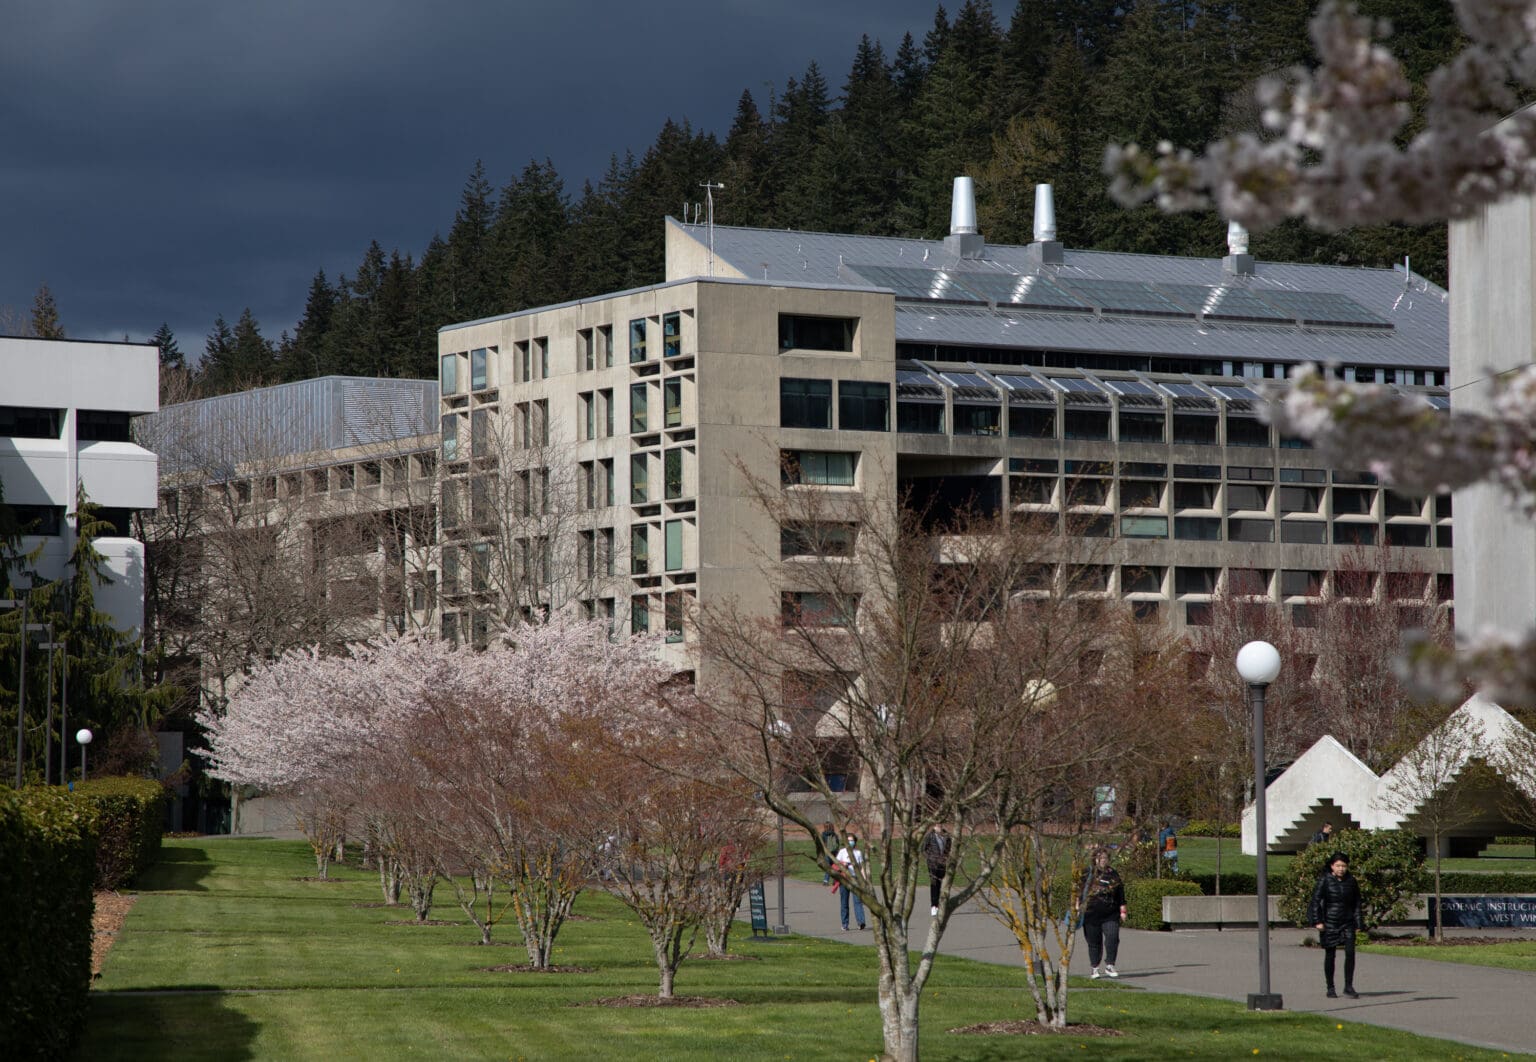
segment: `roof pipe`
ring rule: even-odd
[[[1034,241],[1028,249],[1032,259],[1039,264],[1061,264],[1064,260],[1064,252],[1057,235],[1053,188],[1048,182],[1035,185],[1035,199],[1033,232]]]
[[[1254,259],[1249,252],[1249,233],[1238,221],[1229,220],[1227,235],[1228,254],[1223,260],[1223,272],[1228,275],[1253,275],[1255,271]]]
[[[953,181],[950,235],[944,241],[946,251],[958,259],[978,259],[983,257],[984,239],[978,232],[974,180],[968,176],[956,176]]]

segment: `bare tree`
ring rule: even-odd
[[[729,602],[704,608],[698,619],[703,664],[698,700],[683,706],[690,736],[707,747],[707,756],[762,794],[768,809],[807,832],[823,868],[833,860],[819,833],[824,812],[840,836],[854,831],[868,837],[869,872],[847,881],[873,917],[885,1052],[895,1059],[916,1058],[920,999],[948,918],[990,880],[1012,828],[1039,820],[1051,794],[1083,786],[1123,747],[1122,732],[1092,683],[1111,605],[1093,590],[1093,572],[1061,537],[1022,520],[963,519],[943,528],[920,513],[879,507],[862,499],[755,482],[755,498],[780,530],[791,564],[774,554],[762,559],[766,586],[781,587],[776,615],[764,616],[760,604]],[[909,936],[910,917],[924,869],[916,842],[941,822],[956,840],[955,874],[944,881],[939,912],[921,943]],[[845,800],[848,776],[854,776],[859,802]]]

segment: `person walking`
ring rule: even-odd
[[[837,851],[835,858],[838,881],[834,886],[840,897],[840,921],[844,931],[849,931],[849,908],[851,900],[858,929],[865,930],[865,910],[860,898],[850,885],[855,876],[862,878],[865,859],[864,853],[858,847],[857,836],[850,834],[844,846]]]
[[[1118,950],[1120,926],[1127,913],[1123,879],[1110,864],[1110,855],[1107,849],[1097,848],[1093,856],[1093,864],[1087,873],[1082,891],[1082,927],[1088,947],[1092,979],[1103,977],[1117,978],[1119,974],[1115,966]]]
[[[1322,826],[1310,839],[1309,843],[1314,844],[1326,844],[1332,839],[1333,828],[1331,822],[1324,822]]]
[[[940,897],[943,881],[948,871],[953,845],[945,824],[939,822],[926,836],[922,845],[922,851],[928,871],[931,909],[929,914],[933,917],[938,917]]]
[[[1351,998],[1359,998],[1353,983],[1356,963],[1356,932],[1364,929],[1361,898],[1358,882],[1349,871],[1349,858],[1342,853],[1335,853],[1329,858],[1328,869],[1318,880],[1309,907],[1309,920],[1319,932],[1319,939],[1324,951],[1324,969],[1327,998],[1337,998],[1335,983],[1336,953],[1341,946],[1344,950],[1344,995]]]
[[[831,821],[825,821],[822,826],[820,837],[823,848],[830,854],[835,853],[839,847],[839,840],[838,835]],[[830,865],[825,872],[822,884],[827,885],[832,882]]]

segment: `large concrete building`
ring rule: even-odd
[[[131,514],[156,507],[157,456],[130,440],[130,418],[158,409],[158,353],[152,345],[0,337],[0,477],[4,498],[23,528],[22,553],[30,558],[23,565],[25,575],[37,582],[66,578],[68,561],[74,547],[77,487],[112,529],[94,541],[110,581],[95,588],[96,605],[123,631],[136,631],[142,626],[145,582],[144,546],[131,536]]]
[[[734,597],[771,616],[794,591],[791,569],[763,565],[793,547],[750,496],[746,477],[776,481],[786,460],[801,484],[887,506],[907,494],[939,507],[971,500],[1000,511],[1054,514],[1073,532],[1102,539],[1097,588],[1178,625],[1207,623],[1213,598],[1226,589],[1286,602],[1304,623],[1307,605],[1332,592],[1330,574],[1359,546],[1393,546],[1391,561],[1424,579],[1382,580],[1374,592],[1450,600],[1450,499],[1404,496],[1380,487],[1364,469],[1330,468],[1300,440],[1280,437],[1257,417],[1254,383],[1318,361],[1350,379],[1387,382],[1447,407],[1447,292],[1406,271],[1255,262],[1237,232],[1225,258],[1197,259],[1068,250],[1055,240],[1048,191],[1037,211],[1035,243],[992,247],[976,231],[968,188],[958,188],[953,233],[943,240],[864,237],[666,223],[666,281],[653,286],[446,327],[440,334],[445,489],[484,499],[508,475],[521,479],[527,523],[517,556],[542,576],[570,557],[573,577],[546,607],[574,606],[682,641],[690,598]],[[487,627],[495,548],[482,521],[468,517],[443,532],[446,564],[478,573],[468,585],[444,576],[444,631],[463,635]]]

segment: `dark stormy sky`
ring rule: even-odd
[[[892,56],[906,31],[920,40],[931,24],[937,0],[552,0],[6,0],[0,11],[0,308],[27,313],[40,283],[50,285],[70,337],[143,340],[167,320],[187,354],[197,354],[217,313],[233,322],[248,304],[271,339],[294,325],[314,270],[351,273],[371,238],[417,256],[435,231],[447,233],[463,181],[478,157],[497,188],[532,158],[551,158],[572,194],[601,173],[611,153],[647,148],[668,116],[723,136],[744,87],[765,106],[769,91],[817,60],[834,91],[842,85],[861,32],[879,39]]]

